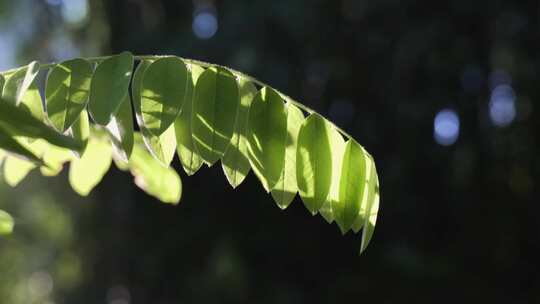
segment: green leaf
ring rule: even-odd
[[[327,199],[319,211],[320,215],[329,223],[332,223],[334,221],[335,217],[332,206],[335,202],[339,200],[339,194],[340,180],[342,165],[343,157],[345,150],[345,141],[339,132],[335,128],[331,128],[329,135],[330,146],[332,147],[332,180],[330,189],[329,194]]]
[[[192,132],[195,145],[205,163],[210,166],[223,156],[230,142],[234,130],[239,98],[238,87],[234,75],[227,70],[222,68],[211,67],[204,71],[200,76],[197,82],[194,93]]]
[[[179,114],[189,89],[190,81],[186,66],[180,58],[176,57],[165,57],[157,60],[152,63],[146,68],[141,84],[141,106],[142,118],[146,129],[155,136],[159,136],[165,132],[174,122]]]
[[[28,162],[41,165],[44,162],[36,154],[18,141],[9,133],[4,129],[0,127],[0,148],[6,151],[10,152]]]
[[[77,151],[80,151],[83,147],[81,143],[72,138],[58,133],[53,129],[49,127],[25,111],[9,103],[0,100],[0,127],[12,134],[14,136],[21,136],[38,139],[41,138],[52,144],[62,147]]]
[[[202,159],[194,146],[191,127],[192,117],[193,93],[194,87],[200,75],[204,72],[203,68],[197,65],[190,65],[191,69],[190,75],[192,83],[189,87],[189,91],[180,114],[177,118],[174,124],[177,144],[177,153],[184,169],[187,175],[192,175],[196,173],[202,165]]]
[[[131,78],[134,58],[132,54],[128,52],[124,52],[118,55],[112,56],[100,63],[97,67],[91,82],[90,94],[88,106],[88,110],[91,116],[96,123],[104,126],[108,124],[114,115],[118,110],[125,97],[128,93],[128,89]]]
[[[3,177],[7,184],[11,187],[16,187],[28,174],[31,171],[36,167],[35,163],[22,159],[18,157],[11,156],[7,156],[4,161],[3,168]]]
[[[139,63],[133,75],[132,84],[132,97],[133,107],[137,117],[138,124],[141,128],[145,128],[142,117],[141,99],[141,89],[143,77],[145,73],[147,68],[151,65],[152,61],[147,60],[143,60],[139,62]]]
[[[12,233],[14,226],[14,220],[12,216],[6,212],[2,210],[0,210],[0,235],[8,235]]]
[[[40,169],[41,174],[45,176],[55,176],[59,174],[62,170],[64,164],[70,161],[75,159],[75,157],[71,151],[71,150],[63,148],[48,144],[47,142],[43,141],[44,145],[45,144],[43,156],[42,155],[43,160],[47,166],[41,166]]]
[[[182,184],[179,175],[171,168],[165,168],[156,159],[151,156],[145,148],[141,137],[139,133],[135,133],[135,143],[132,156],[129,162],[129,167],[131,172],[135,178],[135,182],[142,190],[166,203],[178,204],[180,200],[182,191]]]
[[[19,69],[12,74],[7,77],[2,94],[2,96],[6,101],[15,105],[19,105],[27,91],[34,81],[35,78],[39,72],[40,66],[37,61],[33,61],[28,65]]]
[[[5,80],[4,76],[0,74],[0,96],[4,95],[3,94],[3,90],[5,82]]]
[[[298,139],[297,160],[297,181],[300,195],[307,209],[314,215],[319,211],[325,202],[329,193],[332,177],[332,151],[330,137],[333,126],[317,113],[312,113],[304,122],[300,130]]]
[[[87,196],[91,191],[102,179],[110,167],[112,160],[112,148],[109,139],[101,134],[96,135],[92,134],[85,150],[80,159],[76,159],[71,162],[69,170],[69,182],[73,189],[81,196]]]
[[[371,208],[378,190],[378,181],[376,169],[374,162],[372,158],[368,153],[364,151],[368,159],[366,163],[366,177],[365,186],[368,190],[364,191],[358,216],[352,226],[352,230],[356,233],[360,231],[366,222],[368,218],[369,210],[367,209]]]
[[[54,127],[61,132],[65,131],[78,119],[81,112],[87,104],[90,92],[90,87],[93,71],[92,65],[87,61],[83,59],[73,59],[58,64],[52,69],[48,75],[45,91],[48,117]]]
[[[334,180],[339,179],[339,199],[332,201],[332,207],[336,221],[342,233],[347,232],[351,227],[359,215],[360,209],[366,186],[366,162],[369,161],[362,148],[355,140],[351,139],[346,143],[341,170],[341,176],[334,176]]]
[[[82,143],[83,149],[79,152],[83,153],[87,145],[90,134],[90,124],[88,114],[84,108],[79,115],[78,119],[76,119],[70,129],[73,137],[77,142]]]
[[[271,195],[277,204],[282,210],[287,208],[292,202],[298,190],[296,174],[296,155],[298,136],[300,128],[305,118],[301,110],[291,103],[286,103],[287,119],[287,134],[284,165],[282,173],[278,182],[271,191]]]
[[[284,102],[280,96],[272,89],[268,87],[263,87],[255,97],[252,103],[249,114],[247,132],[248,147],[250,164],[254,172],[263,185],[264,189],[268,192],[274,187],[280,178],[283,170],[287,140],[287,114]]]
[[[124,161],[128,161],[132,152],[134,143],[134,130],[132,114],[131,102],[129,94],[127,94],[118,111],[107,126],[107,129],[110,133],[112,142],[116,152]]]
[[[253,83],[242,78],[238,81],[240,98],[240,104],[235,125],[235,129],[229,145],[222,159],[222,167],[229,183],[234,188],[241,184],[251,169],[248,156],[247,139],[247,123],[250,107],[254,97],[257,93],[257,89]]]
[[[361,253],[366,249],[373,235],[376,223],[379,207],[380,196],[379,191],[379,182],[378,177],[373,159],[370,156],[371,170],[370,179],[368,183],[369,192],[365,201],[365,207],[361,208],[361,214],[364,215],[357,218],[362,218],[364,221],[363,225],[362,238],[360,252]]]

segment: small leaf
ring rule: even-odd
[[[304,122],[300,130],[298,139],[297,160],[297,181],[300,195],[307,209],[314,215],[319,211],[327,199],[330,188],[332,177],[332,151],[329,138],[332,128],[331,124],[318,114],[314,113],[309,116]]]
[[[40,169],[41,174],[45,176],[55,176],[59,174],[62,170],[64,164],[70,161],[75,159],[75,157],[71,151],[71,150],[63,148],[48,144],[47,142],[43,141],[45,145],[43,156],[42,155],[43,160],[47,166],[41,166]]]
[[[73,137],[77,142],[82,143],[83,149],[79,152],[83,153],[87,145],[90,134],[90,124],[88,114],[84,108],[79,115],[78,119],[74,122],[70,129]]]
[[[10,187],[15,187],[27,176],[29,172],[36,168],[36,164],[27,160],[12,156],[8,156],[5,160],[3,166],[3,173],[4,179]]]
[[[198,152],[194,146],[191,126],[192,118],[193,90],[199,76],[204,72],[203,68],[197,65],[191,65],[191,71],[190,73],[192,81],[181,112],[174,123],[177,145],[177,153],[184,169],[187,175],[193,175],[198,171],[202,164],[202,160]]]
[[[7,131],[14,136],[20,136],[39,139],[41,138],[55,145],[77,151],[82,150],[82,144],[70,137],[58,133],[53,129],[49,127],[25,111],[0,99],[0,127]]]
[[[186,66],[180,58],[176,57],[165,57],[157,60],[152,63],[146,68],[141,84],[141,106],[142,118],[146,129],[155,136],[159,136],[165,132],[174,122],[179,114],[189,89],[190,81]]]
[[[238,82],[239,86],[240,104],[235,125],[235,129],[229,145],[222,159],[222,167],[228,181],[234,189],[241,184],[251,169],[248,157],[247,138],[247,123],[250,107],[254,97],[257,93],[257,89],[253,83],[242,78]]]
[[[5,80],[4,76],[0,74],[0,96],[4,95],[3,94],[3,90],[5,82]]]
[[[258,93],[254,99],[249,112],[247,134],[249,158],[252,169],[261,182],[265,190],[268,192],[274,187],[280,178],[284,167],[286,146],[287,142],[287,114],[285,106],[281,97],[272,89],[268,87],[264,87]]]
[[[12,153],[20,158],[25,161],[34,164],[38,164],[40,165],[44,163],[36,154],[18,141],[9,133],[7,131],[0,127],[0,148],[11,153]]]
[[[372,166],[371,170],[372,174],[370,175],[374,178],[370,178],[368,199],[366,201],[365,213],[363,217],[364,221],[363,226],[361,246],[360,250],[360,254],[366,249],[373,235],[375,227],[378,214],[380,197],[379,190],[379,182],[378,177],[373,159],[370,157]]]
[[[340,180],[342,165],[343,157],[345,150],[345,141],[339,132],[335,128],[331,128],[329,135],[330,146],[332,147],[332,180],[330,189],[329,194],[327,199],[319,211],[320,215],[329,223],[333,222],[335,218],[332,205],[339,200],[339,194]]]
[[[192,132],[195,145],[205,163],[210,166],[223,156],[225,151],[229,144],[234,130],[239,98],[238,87],[234,75],[227,70],[222,68],[211,67],[204,71],[200,76],[197,82],[194,93]]]
[[[12,216],[6,212],[2,210],[0,210],[0,236],[3,235],[8,235],[12,233],[14,226],[14,220]]]
[[[286,103],[287,119],[287,136],[285,154],[285,159],[282,173],[279,180],[270,193],[278,206],[282,209],[286,209],[292,202],[298,190],[296,174],[296,155],[298,135],[301,126],[305,118],[301,110],[291,103]]]
[[[366,163],[366,175],[365,186],[368,191],[364,191],[358,216],[352,226],[353,232],[358,233],[365,223],[368,216],[368,208],[370,208],[373,203],[376,194],[377,188],[377,183],[378,183],[376,170],[374,162],[371,156],[365,152],[368,159]]]
[[[37,61],[33,61],[28,65],[19,69],[8,77],[6,80],[2,94],[2,96],[6,101],[18,106],[21,102],[23,98],[27,91],[34,81],[35,78],[39,72],[40,66]]]
[[[129,168],[135,178],[135,182],[142,190],[166,203],[178,204],[180,200],[182,191],[182,184],[179,175],[171,168],[166,168],[150,155],[145,148],[141,137],[139,133],[135,133],[135,143],[132,156],[129,162]]]
[[[350,139],[346,144],[342,164],[340,177],[333,176],[333,180],[339,179],[339,199],[332,201],[332,207],[336,221],[340,229],[343,234],[350,229],[358,216],[366,187],[366,163],[368,160],[362,148],[354,139]]]
[[[87,196],[92,190],[102,179],[110,167],[112,160],[112,148],[107,136],[93,134],[90,138],[86,149],[80,159],[76,159],[71,162],[69,170],[69,182],[73,189],[81,196]]]
[[[118,154],[124,161],[128,161],[131,155],[133,148],[133,138],[134,130],[132,114],[131,102],[129,94],[127,94],[118,111],[107,126],[107,129],[110,133],[113,146]]]
[[[96,123],[104,126],[108,124],[114,115],[118,110],[125,97],[128,93],[128,89],[131,78],[133,66],[133,55],[127,51],[120,54],[112,56],[100,63],[97,67],[91,82],[90,94],[88,106],[88,110],[91,116]]]
[[[92,65],[87,61],[83,59],[73,59],[57,64],[48,74],[45,91],[48,117],[54,127],[61,132],[65,131],[78,119],[81,112],[85,107],[88,101],[92,76],[93,72]]]

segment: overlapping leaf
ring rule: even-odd
[[[121,105],[128,93],[128,89],[132,74],[133,64],[134,59],[132,54],[128,52],[124,52],[118,55],[112,56],[100,63],[97,67],[91,81],[90,96],[89,98],[88,109],[91,116],[96,123],[104,126],[108,124]]]
[[[33,61],[28,65],[19,69],[12,74],[8,76],[5,82],[2,94],[2,96],[6,101],[11,103],[15,105],[19,105],[27,91],[33,83],[35,78],[39,72],[40,66],[37,61]]]
[[[87,61],[83,59],[73,59],[57,64],[48,74],[45,93],[48,117],[52,125],[61,132],[65,131],[78,119],[81,112],[85,107],[88,101],[93,70],[91,64]]]
[[[0,236],[11,234],[13,230],[14,226],[14,220],[12,216],[8,213],[2,210],[0,210]]]
[[[237,111],[239,104],[239,96],[237,83],[233,74],[224,68],[212,67],[205,70],[199,77],[196,84],[194,92],[192,124],[192,132],[195,146],[204,162],[210,166],[223,156],[231,140],[234,131]]]

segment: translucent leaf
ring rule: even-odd
[[[37,119],[30,114],[23,110],[0,99],[0,127],[7,131],[14,136],[21,136],[38,139],[41,138],[52,144],[62,147],[77,151],[82,150],[83,144],[70,137],[60,134]]]
[[[367,178],[366,183],[367,191],[364,192],[362,199],[361,205],[358,216],[353,224],[352,228],[355,233],[359,232],[366,222],[367,217],[368,219],[369,208],[371,208],[378,190],[378,182],[376,168],[373,160],[371,156],[366,152],[364,153],[368,156],[368,160],[366,164],[366,176]]]
[[[282,173],[278,182],[271,191],[271,195],[277,204],[281,209],[286,209],[292,202],[298,191],[296,173],[296,155],[298,135],[301,126],[305,118],[301,110],[291,103],[287,103],[286,107],[287,115],[287,135],[284,164]]]
[[[135,143],[132,156],[129,162],[129,168],[135,178],[135,184],[149,194],[157,198],[163,202],[175,204],[179,203],[182,191],[182,186],[180,176],[171,168],[165,168],[155,159],[151,156],[145,148],[140,134],[136,133],[135,138]]]
[[[0,74],[0,96],[4,95],[3,94],[3,90],[5,82],[5,80],[4,76]]]
[[[248,157],[247,138],[247,123],[250,107],[254,97],[257,93],[257,89],[253,83],[242,78],[238,81],[240,98],[240,104],[235,125],[235,129],[229,145],[222,159],[222,167],[228,181],[234,189],[241,184],[251,169]]]
[[[45,113],[41,96],[39,89],[36,84],[32,82],[23,96],[19,107],[26,110],[28,112],[39,121],[45,121]]]
[[[19,105],[27,91],[32,84],[35,78],[39,72],[40,67],[38,61],[33,61],[28,65],[19,69],[12,74],[7,77],[2,94],[2,96],[6,101],[11,103],[15,105]]]
[[[377,183],[377,190],[374,197],[372,204],[368,207],[368,215],[364,224],[364,228],[362,232],[362,239],[360,253],[361,253],[366,249],[370,242],[373,235],[376,223],[379,207],[380,196],[378,189],[378,181]]]
[[[319,211],[320,215],[329,223],[333,222],[335,218],[333,217],[335,216],[332,207],[335,202],[339,200],[339,194],[340,180],[343,157],[345,150],[345,141],[339,132],[335,128],[331,128],[329,135],[330,140],[330,144],[332,148],[332,180],[329,194],[327,199]]]
[[[192,175],[198,171],[202,164],[202,160],[198,152],[194,146],[191,128],[192,116],[193,90],[198,78],[204,71],[202,67],[195,65],[191,65],[191,70],[190,75],[193,83],[189,87],[189,91],[180,114],[177,118],[174,124],[177,144],[177,153],[181,162],[185,172],[189,175]]]
[[[45,176],[55,176],[59,174],[62,170],[64,164],[76,158],[71,151],[71,150],[59,147],[45,143],[46,147],[42,157],[44,162],[48,166],[41,166],[40,169],[41,174]]]
[[[174,122],[179,114],[189,89],[190,83],[186,66],[180,58],[176,57],[165,57],[157,60],[152,63],[146,68],[141,84],[141,106],[142,118],[146,129],[155,136],[159,136],[165,132]]]
[[[112,160],[112,149],[111,144],[106,136],[100,135],[92,135],[89,139],[86,149],[80,158],[72,161],[69,170],[69,182],[73,189],[81,196],[87,196],[91,191],[102,179],[110,167]]]
[[[330,145],[330,136],[333,126],[317,113],[312,113],[304,122],[299,132],[297,154],[297,181],[300,195],[307,209],[314,215],[319,211],[325,202],[328,196],[330,188],[332,176],[332,149]]]
[[[36,164],[27,160],[12,156],[8,156],[4,161],[3,168],[3,173],[4,179],[9,186],[15,187],[27,176],[29,172],[36,168]]]
[[[284,102],[280,96],[272,88],[264,87],[258,93],[254,99],[250,109],[248,121],[247,135],[249,156],[250,163],[254,172],[263,185],[264,189],[268,192],[274,187],[280,178],[283,170],[287,140],[287,114]]]
[[[238,87],[234,76],[228,71],[222,68],[211,67],[204,71],[200,76],[197,82],[194,93],[192,132],[195,145],[205,163],[210,166],[223,156],[226,149],[230,142],[234,130],[239,98]]]
[[[54,127],[61,132],[65,131],[78,119],[81,112],[85,107],[88,101],[93,70],[91,64],[87,61],[83,59],[73,59],[58,64],[52,69],[48,75],[45,91],[48,117]]]
[[[362,148],[355,140],[351,139],[346,143],[341,170],[341,175],[332,177],[334,181],[339,180],[339,199],[332,201],[332,207],[336,222],[343,234],[349,230],[359,215],[361,205],[366,189],[366,164],[369,160],[365,154]]]
[[[0,210],[0,235],[7,235],[12,233],[14,226],[14,220],[12,216],[6,212],[2,210]]]
[[[120,54],[112,56],[100,63],[97,67],[91,81],[90,96],[88,106],[88,110],[91,116],[96,123],[104,126],[108,124],[114,115],[118,110],[125,97],[128,93],[128,89],[131,78],[133,66],[133,55],[127,51]]]
[[[128,161],[132,153],[134,141],[134,132],[133,117],[130,96],[127,94],[118,111],[113,117],[107,126],[107,130],[109,131],[115,152],[125,161]]]
[[[37,155],[32,151],[18,141],[9,133],[0,127],[0,148],[13,154],[19,157],[23,161],[31,163],[32,165],[37,164],[43,164],[43,162],[38,155]]]
[[[90,134],[90,126],[89,119],[87,111],[84,108],[79,115],[79,117],[73,124],[70,129],[73,137],[76,141],[82,143],[85,149],[86,148]],[[83,151],[84,153],[84,148],[81,152],[81,155]]]

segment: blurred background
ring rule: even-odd
[[[0,239],[0,303],[323,303],[352,301],[386,303],[540,303],[540,249],[538,193],[540,120],[534,118],[538,110],[540,58],[540,4],[536,1],[455,0],[451,1],[359,0],[266,1],[66,0],[0,0],[0,71],[36,60],[43,62],[116,53],[127,49],[136,54],[173,54],[231,66],[263,80],[325,115],[354,136],[376,158],[381,184],[381,208],[374,238],[366,253],[359,257],[360,235],[341,236],[338,228],[308,214],[298,197],[285,213],[276,207],[271,197],[266,195],[253,174],[234,192],[224,178],[221,167],[204,168],[191,178],[183,177],[184,193],[180,206],[163,205],[136,188],[129,174],[113,169],[88,198],[79,198],[69,187],[65,170],[62,177],[46,179],[34,173],[13,190],[0,181],[0,207],[11,213],[18,221],[13,235]]]

